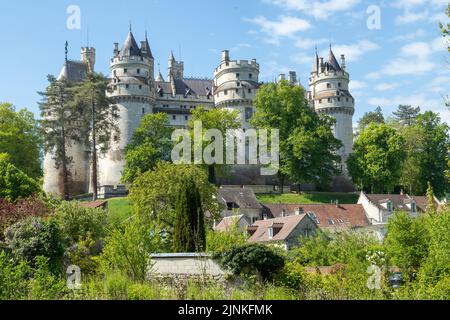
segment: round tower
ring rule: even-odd
[[[309,97],[312,105],[317,113],[323,113],[332,116],[337,120],[333,130],[335,137],[343,143],[343,146],[339,153],[342,158],[343,169],[345,173],[345,164],[349,154],[352,152],[353,144],[353,130],[352,121],[355,110],[355,102],[353,97],[349,91],[349,84],[350,80],[348,71],[346,73],[345,58],[343,54],[341,57],[341,64],[339,64],[330,46],[328,61],[324,61],[324,58],[320,58],[316,55],[310,80],[310,90]]]
[[[214,71],[214,83],[215,87],[214,94],[216,107],[225,108],[231,110],[238,110],[241,118],[243,128],[248,129],[250,125],[249,123],[254,113],[254,108],[252,102],[255,97],[258,88],[259,66],[255,59],[250,61],[246,60],[230,60],[229,51],[226,50],[222,52],[222,58],[220,64]]]
[[[154,78],[154,59],[147,39],[141,42],[141,47],[138,46],[134,37],[130,29],[130,31],[121,50],[119,50],[118,42],[114,44],[114,51],[110,66],[111,74],[111,81],[110,85],[111,91],[107,94],[113,99],[119,110],[119,118],[118,122],[119,132],[112,133],[110,150],[107,154],[99,159],[99,186],[116,186],[121,184],[122,171],[125,163],[124,154],[126,147],[144,115],[152,112],[155,101]]]

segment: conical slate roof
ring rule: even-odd
[[[319,58],[317,52],[316,53],[312,69],[313,74],[314,73],[318,72],[319,66]]]
[[[330,48],[328,60],[329,65],[336,71],[341,71],[341,68],[331,48],[330,46]]]
[[[145,40],[142,44],[141,51],[143,55],[151,59],[153,59],[153,57],[150,46],[148,40],[147,36],[146,34]]]
[[[127,39],[126,39],[122,48],[119,55],[122,59],[122,57],[139,56],[141,55],[141,52],[137,43],[131,31],[128,34]]]
[[[157,82],[164,82],[164,79],[161,73],[160,71],[156,79],[154,80]]]

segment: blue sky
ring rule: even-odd
[[[323,55],[331,42],[336,55],[346,54],[348,70],[352,79],[351,90],[356,99],[355,124],[362,114],[380,105],[386,114],[390,114],[400,103],[418,105],[424,110],[440,112],[443,119],[450,123],[450,112],[444,109],[443,96],[450,93],[450,59],[437,25],[439,21],[446,21],[444,13],[447,0],[395,0],[391,1],[331,0],[310,1],[304,0],[174,0],[118,1],[114,0],[28,1],[18,0],[2,3],[0,14],[0,37],[2,44],[0,63],[0,101],[12,102],[19,108],[26,107],[38,114],[38,92],[46,87],[46,74],[58,74],[64,61],[64,42],[69,40],[69,59],[79,59],[80,47],[86,45],[88,28],[90,43],[97,51],[96,70],[107,74],[114,41],[123,44],[131,21],[136,40],[142,40],[147,28],[152,51],[165,77],[170,49],[185,62],[185,74],[189,76],[212,77],[213,70],[219,62],[221,49],[229,49],[232,59],[257,59],[261,67],[261,80],[268,81],[275,79],[279,73],[296,70],[303,85],[307,86],[316,44]],[[81,11],[81,29],[67,29],[67,8],[71,5],[78,5]],[[381,14],[380,29],[368,28],[367,22],[373,15],[372,4]]]

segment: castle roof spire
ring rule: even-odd
[[[132,33],[131,28],[131,23],[130,26],[130,30],[125,41],[123,46],[119,54],[120,58],[125,57],[136,56],[140,56],[141,52]]]
[[[142,43],[141,41],[141,53],[145,56],[151,59],[154,59],[149,43],[148,39],[147,30],[145,30],[145,39]]]
[[[317,73],[319,69],[319,60],[317,46],[315,46],[315,59],[313,65],[312,71],[313,73]]]
[[[332,50],[331,43],[330,45],[328,61],[329,65],[336,71],[341,71],[341,68]]]

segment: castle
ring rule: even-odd
[[[168,114],[171,126],[185,127],[191,116],[191,111],[199,106],[209,108],[223,108],[238,111],[244,129],[249,128],[249,123],[255,110],[252,103],[260,86],[259,77],[260,66],[255,60],[231,60],[228,51],[223,51],[220,63],[215,69],[213,79],[188,78],[184,76],[184,62],[176,60],[172,53],[169,56],[167,76],[165,80],[160,71],[155,78],[155,62],[147,37],[138,45],[131,29],[122,47],[115,43],[112,57],[110,61],[110,84],[112,91],[108,93],[118,106],[120,118],[119,125],[119,133],[112,135],[110,149],[106,155],[100,156],[98,162],[100,195],[125,193],[125,188],[120,181],[125,162],[124,151],[141,119],[145,114],[163,112]],[[352,119],[354,108],[354,100],[348,89],[349,75],[345,69],[345,58],[341,55],[341,64],[338,63],[330,46],[329,56],[326,62],[316,55],[310,81],[310,90],[306,93],[311,106],[319,113],[326,113],[336,118],[337,122],[333,129],[335,136],[343,142],[344,146],[339,153],[345,161],[353,147]],[[68,148],[68,154],[73,159],[70,170],[70,191],[72,195],[87,194],[92,188],[90,169],[90,152],[74,141]],[[85,47],[81,49],[81,61],[66,60],[58,79],[64,78],[70,81],[78,82],[83,81],[89,71],[94,71],[95,63],[95,48]],[[56,168],[51,152],[44,157],[44,191],[53,194],[61,194],[62,179],[60,169]],[[279,75],[279,80],[286,80],[292,85],[300,85],[295,71],[290,71],[287,80],[284,74]],[[257,178],[243,183],[262,183]]]

